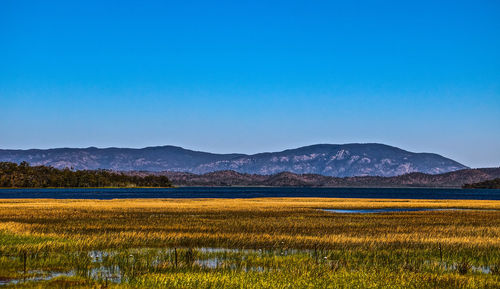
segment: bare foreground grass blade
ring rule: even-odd
[[[500,288],[500,201],[327,199],[307,198],[263,198],[259,199],[188,199],[86,200],[0,200],[0,285],[15,288]],[[343,214],[326,212],[321,209],[370,209],[375,208],[465,208],[471,210],[415,211],[369,214]]]

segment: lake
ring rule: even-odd
[[[250,198],[273,197],[313,197],[336,198],[378,198],[401,199],[455,199],[478,200],[500,200],[500,189],[469,189],[447,188],[313,188],[291,187],[182,187],[180,188],[155,188],[93,189],[0,189],[0,199],[25,198],[83,199],[115,199],[138,198]]]

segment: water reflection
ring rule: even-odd
[[[121,251],[99,250],[69,253],[74,263],[65,271],[56,271],[36,269],[17,273],[23,278],[0,278],[0,285],[13,285],[24,282],[48,281],[60,277],[81,277],[106,283],[123,283],[131,281],[136,277],[149,272],[159,272],[177,270],[231,270],[248,272],[253,271],[261,272],[271,270],[280,270],[279,266],[265,261],[266,257],[274,260],[279,256],[284,257],[301,255],[314,260],[316,264],[323,264],[332,268],[338,265],[339,260],[335,259],[328,251],[288,249],[267,250],[263,249],[237,249],[215,248],[146,248]],[[438,266],[443,269],[455,271],[459,269],[460,264],[456,263],[440,262],[426,260],[421,265]],[[357,213],[369,211],[370,213],[402,211],[406,209],[375,209],[371,210],[330,210],[351,213]],[[474,266],[470,265],[469,271],[486,274],[491,273],[490,266]],[[48,254],[40,259],[46,259],[62,257]],[[420,209],[410,209],[415,212]]]

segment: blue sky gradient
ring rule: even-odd
[[[105,147],[139,147],[170,144],[203,151],[250,153],[279,150],[317,143],[381,142],[418,152],[436,152],[473,167],[500,166],[500,1],[371,1],[225,1],[106,1],[8,1],[0,1],[0,148]]]

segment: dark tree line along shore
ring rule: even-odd
[[[61,170],[45,166],[30,166],[26,161],[19,164],[8,162],[0,162],[0,187],[36,188],[51,187],[110,187],[171,187],[172,185],[168,177],[151,175],[145,176],[135,176],[103,170],[81,170],[75,171],[68,169]]]
[[[495,179],[469,184],[465,184],[461,187],[468,189],[480,188],[487,189],[500,189],[500,178],[495,178]]]

